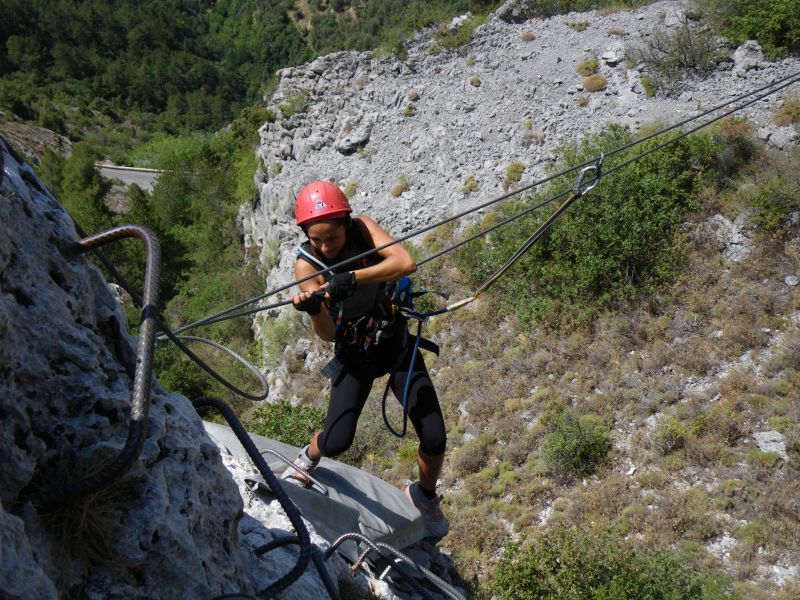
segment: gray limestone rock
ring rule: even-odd
[[[788,461],[789,457],[786,451],[785,442],[783,435],[776,431],[767,431],[765,432],[757,432],[753,434],[753,436],[759,448],[763,452],[773,452],[779,455],[784,461]]]
[[[0,479],[0,598],[57,598],[68,589],[82,589],[81,598],[206,598],[237,591],[252,593],[259,589],[258,573],[245,572],[253,548],[238,541],[243,499],[188,399],[153,385],[147,435],[140,456],[123,480],[88,497],[86,513],[70,504],[53,518],[40,518],[30,498],[33,489],[61,488],[115,457],[127,437],[136,342],[128,335],[123,310],[96,267],[72,250],[77,237],[69,216],[26,164],[19,164],[0,138],[0,220],[5,224],[0,239],[0,352],[0,453],[4,459]],[[292,597],[319,597],[319,580],[311,574],[309,585],[297,583]],[[287,573],[294,561],[273,557],[277,569]],[[258,521],[251,529],[266,531],[266,526]]]
[[[755,40],[748,40],[740,45],[734,52],[732,56],[734,65],[733,70],[734,74],[741,77],[748,71],[755,69],[763,68],[764,62],[764,57],[762,48]]]

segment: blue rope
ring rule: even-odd
[[[407,425],[408,415],[407,406],[414,366],[421,338],[422,327],[423,319],[418,319],[418,324],[416,337],[412,352],[412,357],[411,357],[402,397],[403,424],[400,432],[395,431],[389,422],[386,410],[386,400],[392,377],[396,373],[393,371],[390,375],[390,379],[387,383],[382,400],[382,410],[383,418],[388,430],[397,437],[401,438],[405,436],[407,429]]]

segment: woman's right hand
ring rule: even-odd
[[[292,302],[295,309],[299,311],[308,313],[310,315],[316,315],[320,313],[321,307],[323,300],[323,295],[316,292],[304,291],[293,297]]]

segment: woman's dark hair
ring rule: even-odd
[[[301,228],[306,235],[308,235],[308,228],[312,225],[322,222],[329,222],[335,225],[344,225],[349,233],[352,222],[352,218],[349,214],[344,217],[333,219],[322,219],[318,221],[315,221],[301,225]]]

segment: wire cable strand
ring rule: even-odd
[[[147,257],[145,273],[145,282],[137,356],[131,401],[130,420],[126,442],[113,461],[93,475],[57,488],[51,488],[34,495],[32,501],[41,510],[50,510],[75,501],[122,478],[140,454],[146,436],[152,378],[152,366],[154,349],[159,286],[160,260],[160,248],[158,240],[148,228],[136,225],[122,225],[79,240],[74,246],[76,253],[83,253],[99,246],[128,237],[138,238],[145,244]]]

